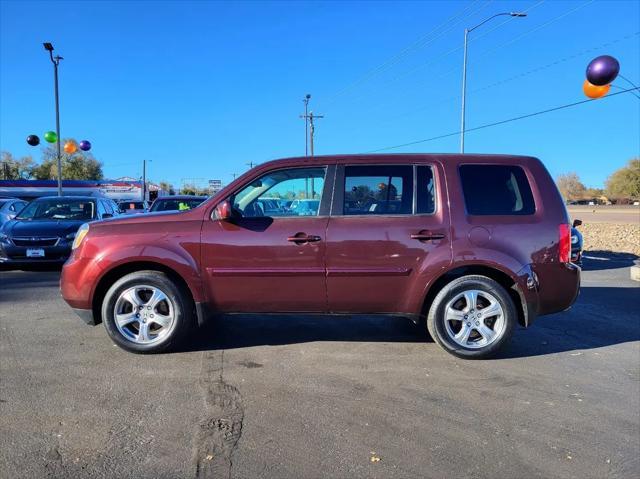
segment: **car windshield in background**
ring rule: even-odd
[[[196,207],[202,203],[205,199],[179,199],[177,200],[157,200],[151,207],[150,211],[154,212],[163,211],[183,211],[191,209]]]
[[[20,220],[91,220],[95,218],[95,207],[94,202],[87,200],[69,200],[52,199],[48,200],[37,200],[30,203],[26,206],[16,218]]]

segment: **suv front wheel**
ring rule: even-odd
[[[477,275],[459,277],[447,284],[435,297],[428,313],[427,326],[432,338],[448,352],[458,357],[468,359],[486,358],[496,353],[512,336],[517,320],[517,315],[514,303],[505,288],[491,278]]]
[[[140,271],[126,275],[114,283],[104,297],[102,308],[102,318],[109,336],[119,346],[131,352],[140,353],[155,353],[169,350],[185,337],[193,323],[193,307],[190,295],[162,272],[154,271]]]

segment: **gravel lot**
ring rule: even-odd
[[[509,348],[498,359],[469,362],[450,357],[427,339],[424,330],[398,318],[226,317],[199,333],[186,352],[157,356],[131,355],[112,345],[102,326],[88,327],[75,317],[58,295],[58,272],[0,272],[0,478],[60,477],[221,478],[277,477],[282,478],[348,477],[601,478],[635,478],[640,476],[640,321],[638,310],[638,283],[629,282],[628,260],[586,260],[581,296],[571,311],[539,319],[530,330],[518,330]]]
[[[587,253],[605,251],[619,253],[619,256],[634,259],[640,255],[640,207],[634,206],[569,206],[568,211],[572,219],[581,219],[584,223],[579,228],[583,235],[584,241],[584,248]]]

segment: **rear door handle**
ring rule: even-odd
[[[296,235],[288,237],[287,241],[296,243],[297,244],[301,244],[313,242],[317,242],[321,241],[321,237],[316,235],[307,235],[303,233],[297,233]]]
[[[421,241],[437,240],[444,239],[445,235],[440,233],[436,233],[424,232],[418,232],[420,233],[410,235],[410,238],[413,239]]]

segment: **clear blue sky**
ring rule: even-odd
[[[472,33],[469,54],[467,124],[469,128],[584,99],[581,88],[587,61],[602,53],[618,57],[623,75],[640,85],[640,1],[625,1],[503,1],[469,0],[438,2],[124,2],[0,2],[0,148],[19,156],[31,154],[38,160],[41,152],[26,145],[25,136],[54,128],[52,67],[41,43],[49,40],[64,58],[60,70],[62,136],[90,140],[107,177],[140,176],[142,159],[150,159],[149,174],[153,180],[168,180],[179,187],[182,178],[221,178],[227,184],[232,173],[245,171],[248,163],[304,153],[303,95],[312,93],[311,110],[326,117],[317,123],[316,154],[363,152],[458,131],[463,29],[501,11],[527,10],[527,19],[500,17]],[[588,186],[601,186],[609,173],[640,153],[640,100],[626,94],[561,111],[467,134],[467,152],[530,154],[541,157],[553,174],[576,170]],[[390,151],[403,152],[457,152],[459,141],[457,136]],[[627,87],[620,79],[614,84]]]

